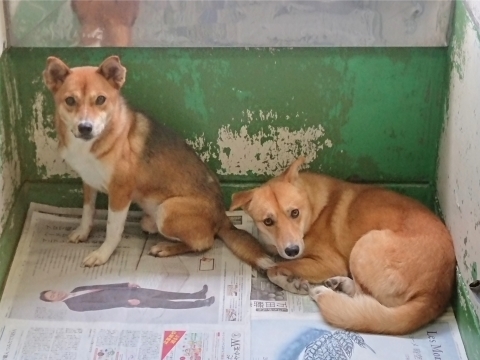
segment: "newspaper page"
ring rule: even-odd
[[[316,304],[308,295],[303,296],[290,293],[270,282],[266,276],[260,272],[252,271],[251,306],[252,310],[251,337],[251,360],[317,360],[371,360],[375,359],[390,360],[467,360],[464,348],[452,309],[448,309],[445,314],[434,322],[407,336],[386,336],[349,332],[331,327],[322,319]]]
[[[109,261],[103,266],[88,268],[80,266],[83,258],[98,247],[105,237],[106,223],[106,212],[98,211],[89,241],[79,244],[68,243],[68,234],[79,224],[81,210],[54,208],[32,203],[0,304],[0,355],[4,360],[17,359],[27,360],[50,359],[250,359],[250,314],[249,301],[251,269],[235,257],[220,241],[216,241],[213,248],[201,254],[189,254],[166,258],[156,258],[149,255],[149,248],[162,239],[157,235],[147,235],[141,231],[138,220],[142,214],[133,212],[129,214],[121,242]],[[238,227],[245,227],[241,215],[235,218]]]
[[[105,360],[136,360],[165,359],[172,360],[229,359],[276,360],[318,359],[461,360],[467,360],[453,312],[451,308],[435,322],[410,335],[397,337],[348,332],[331,327],[323,321],[316,305],[309,297],[291,294],[269,282],[265,275],[243,264],[219,241],[208,252],[168,258],[155,258],[148,255],[148,249],[161,238],[144,234],[137,225],[142,212],[130,212],[121,243],[107,264],[92,269],[80,267],[83,256],[99,246],[105,235],[106,211],[98,211],[92,233],[88,241],[81,244],[67,243],[68,233],[79,224],[82,209],[64,209],[32,203],[0,305],[0,357],[6,360]],[[258,237],[258,232],[252,220],[242,212],[229,212],[232,223]],[[139,304],[118,304],[125,292],[138,294]],[[46,291],[51,295],[68,295],[63,301],[47,302],[40,299],[40,294]]]

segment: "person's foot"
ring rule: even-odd
[[[199,299],[206,299],[206,294],[208,290],[208,286],[205,284],[202,289],[202,290],[195,293],[192,293],[192,298]]]
[[[210,306],[215,302],[215,298],[216,297],[212,296],[207,299],[205,301],[206,306]]]

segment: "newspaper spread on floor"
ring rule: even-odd
[[[250,359],[249,336],[250,330],[249,303],[251,268],[239,261],[219,240],[208,252],[168,258],[156,258],[148,255],[149,248],[160,239],[158,235],[145,235],[139,227],[139,213],[130,213],[121,243],[109,261],[103,266],[92,268],[81,267],[81,262],[88,253],[98,247],[105,235],[106,212],[98,210],[93,230],[87,243],[75,244],[67,242],[67,236],[79,223],[81,209],[64,209],[32,204],[24,228],[0,305],[0,358],[28,360],[121,359],[125,360],[178,359]],[[63,298],[59,301],[43,301],[46,295],[48,300]]]
[[[312,359],[325,360],[372,359],[405,360],[467,360],[453,313],[450,309],[437,321],[411,335],[399,337],[352,333],[333,328],[323,322],[315,304],[309,297],[290,294],[268,281],[265,276],[242,263],[219,241],[208,252],[168,258],[155,258],[148,255],[148,250],[160,237],[144,234],[139,227],[140,212],[129,213],[123,237],[119,247],[107,264],[94,268],[84,268],[79,265],[87,253],[98,247],[105,235],[106,211],[97,211],[95,225],[88,242],[74,245],[67,241],[68,233],[78,225],[82,209],[68,209],[31,204],[0,306],[0,358],[6,360],[144,360],[158,359],[177,360],[223,359],[282,360]],[[257,235],[257,230],[250,218],[242,212],[228,213],[235,225]],[[134,292],[139,303],[126,304],[120,299],[125,292],[130,296]],[[46,296],[50,299],[60,297],[61,301],[46,302],[41,299]]]
[[[433,323],[407,336],[387,336],[347,332],[332,327],[323,321],[314,302],[307,296],[300,296],[289,293],[268,281],[262,274],[252,271],[252,281],[251,304],[252,309],[251,338],[251,360],[295,360],[299,359],[312,360],[417,360],[466,360],[467,358],[452,309],[450,309]]]

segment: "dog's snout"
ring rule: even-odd
[[[93,128],[93,127],[92,123],[88,122],[81,122],[78,126],[78,130],[81,136],[87,136],[91,135]]]
[[[299,246],[295,245],[287,247],[284,250],[286,255],[289,257],[294,257],[298,255],[300,250]]]

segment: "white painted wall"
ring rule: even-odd
[[[476,23],[469,13],[463,26],[463,21],[459,21],[461,31],[457,31],[452,44],[452,67],[448,110],[446,122],[440,146],[438,184],[439,200],[447,225],[451,231],[454,239],[458,263],[463,279],[467,285],[479,277],[477,268],[480,264],[480,100],[480,37]],[[480,302],[470,293],[475,310],[480,314]]]

